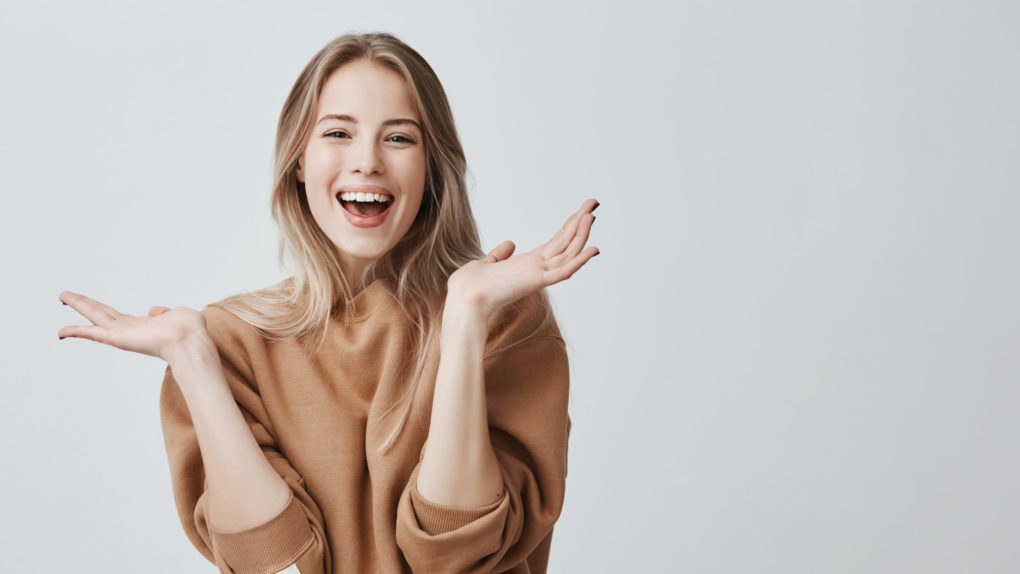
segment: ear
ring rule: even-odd
[[[303,166],[303,155],[298,158],[298,167],[296,171],[297,179],[300,182],[304,183]]]

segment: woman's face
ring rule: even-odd
[[[297,178],[304,183],[308,202],[316,223],[335,245],[344,271],[350,280],[357,282],[366,266],[392,249],[411,227],[421,204],[425,184],[426,158],[420,121],[407,84],[398,72],[363,59],[350,62],[337,69],[327,80],[320,95],[313,128],[299,163]]]

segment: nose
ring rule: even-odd
[[[352,173],[359,173],[363,175],[381,174],[384,170],[384,165],[377,146],[375,142],[366,137],[361,144],[356,148],[355,155],[352,159],[351,168]]]

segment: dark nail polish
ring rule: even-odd
[[[599,251],[600,252],[596,252],[593,256],[593,257],[596,256],[600,255],[601,252]]]
[[[593,211],[599,207],[600,203],[598,202],[597,201],[595,205],[592,209],[592,211]]]
[[[61,301],[62,304],[66,306],[68,304],[65,302]]]
[[[59,340],[62,340],[67,337],[59,337]]]

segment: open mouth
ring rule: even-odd
[[[343,192],[336,195],[343,208],[350,214],[362,217],[370,217],[380,215],[389,209],[393,202],[393,197],[385,194],[354,192]]]

